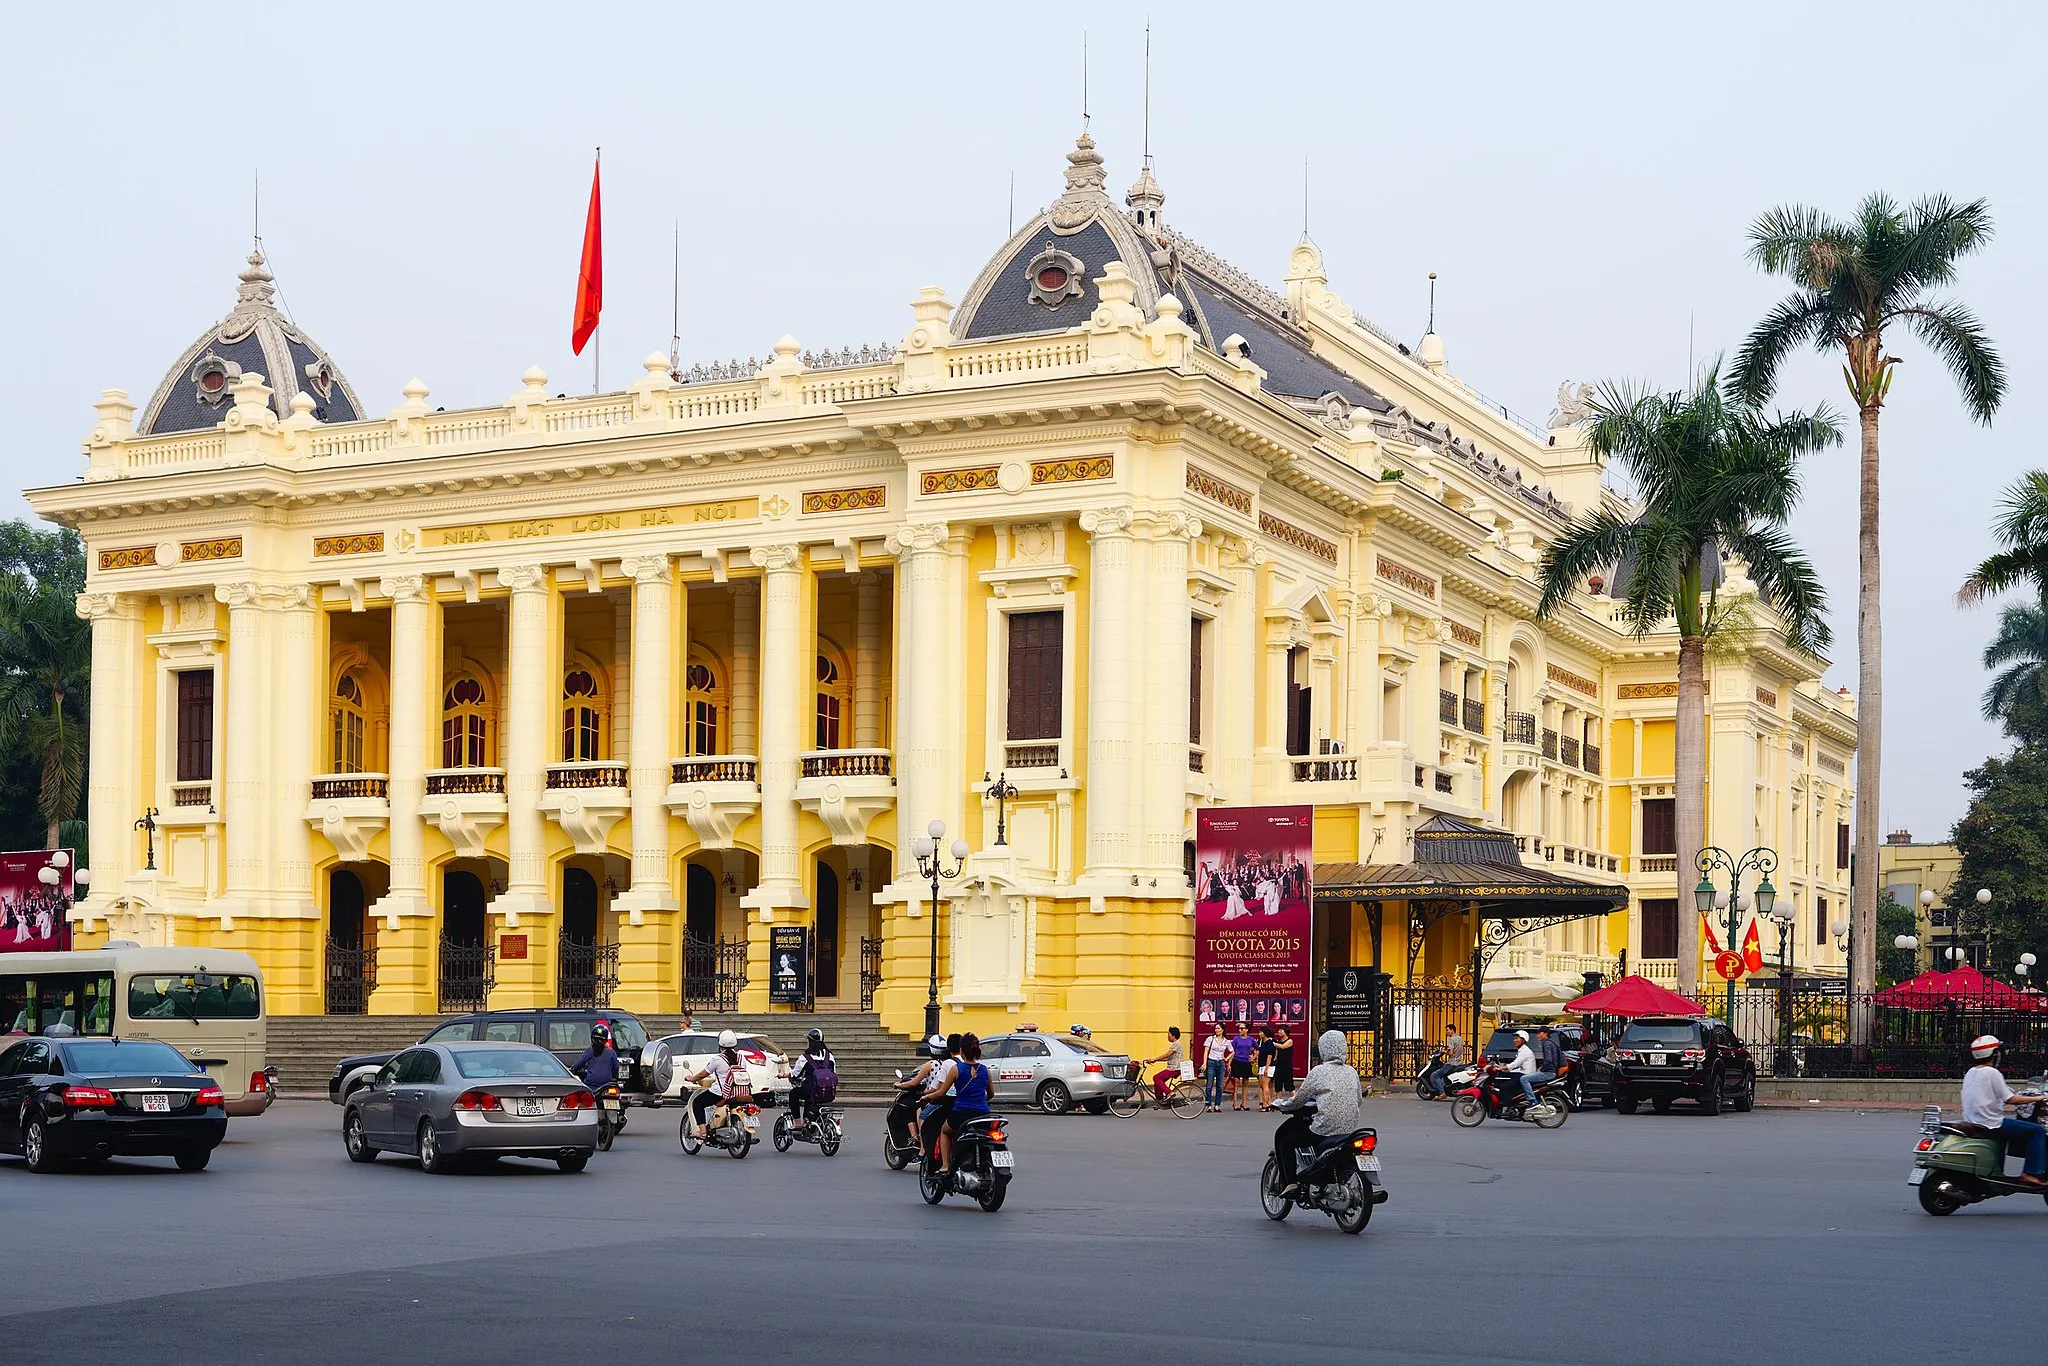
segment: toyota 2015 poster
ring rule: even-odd
[[[45,886],[38,876],[56,851],[36,850],[0,853],[0,953],[67,950],[71,947],[70,928],[66,912],[72,898],[72,871],[76,861],[68,852],[56,887]]]
[[[1298,1032],[1308,1027],[1311,959],[1311,876],[1313,856],[1313,808],[1308,806],[1205,808],[1197,811],[1194,969],[1196,1038],[1204,1037],[1220,1022],[1227,1034],[1285,1023]]]

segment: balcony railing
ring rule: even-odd
[[[1577,766],[1579,762],[1580,742],[1577,738],[1570,736],[1562,736],[1559,742],[1559,752],[1558,757],[1562,763],[1568,766]]]
[[[1584,746],[1582,750],[1583,761],[1582,766],[1587,773],[1597,775],[1601,774],[1601,748],[1589,744]]]
[[[171,789],[171,803],[174,808],[192,808],[212,805],[212,782],[208,782],[174,784]]]
[[[1557,758],[1559,737],[1556,731],[1546,728],[1541,733],[1541,753],[1544,758],[1553,760]]]
[[[1458,694],[1449,690],[1439,690],[1439,712],[1440,720],[1443,724],[1456,726],[1459,722],[1459,712],[1460,698]]]
[[[1452,775],[1444,772],[1437,772],[1434,776],[1434,789],[1437,793],[1448,795],[1454,793],[1454,780]]]
[[[1511,712],[1507,715],[1505,729],[1505,741],[1510,744],[1532,746],[1536,744],[1537,719],[1533,714],[1518,712]]]
[[[1646,855],[1639,858],[1636,863],[1637,871],[1642,874],[1669,873],[1675,872],[1677,867],[1676,855]]]
[[[1485,729],[1484,720],[1485,709],[1482,699],[1463,698],[1461,702],[1463,729],[1476,734],[1483,734]]]
[[[1200,747],[1190,746],[1188,753],[1188,768],[1191,773],[1205,773],[1206,755]]]
[[[1420,765],[1415,765],[1413,773],[1413,781],[1415,786],[1421,789],[1425,784],[1425,772],[1424,767]]]
[[[319,800],[362,799],[389,800],[388,777],[380,773],[352,773],[327,776],[317,776],[312,779],[312,799]]]
[[[549,765],[544,785],[551,790],[611,788],[626,788],[628,784],[628,770],[625,764],[606,761],[579,761]]]
[[[809,751],[800,756],[801,776],[806,778],[890,777],[891,773],[891,751],[877,749]]]
[[[489,795],[504,796],[506,789],[504,769],[496,768],[454,768],[429,770],[426,775],[426,795],[431,796],[454,795]]]
[[[1358,777],[1358,759],[1354,756],[1340,756],[1336,757],[1295,760],[1292,766],[1294,782],[1330,782],[1353,781]]]
[[[1005,767],[1012,770],[1033,769],[1048,769],[1060,767],[1060,744],[1058,740],[1038,741],[1006,742],[1004,746]]]
[[[673,760],[671,771],[671,783],[681,785],[721,782],[740,782],[758,785],[758,760],[753,756],[703,756]]]

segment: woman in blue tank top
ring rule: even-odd
[[[991,1086],[989,1069],[981,1060],[981,1045],[978,1036],[971,1033],[964,1036],[954,1081],[955,1099],[947,1125],[942,1155],[944,1169],[950,1173],[953,1168],[953,1135],[962,1123],[990,1113]]]

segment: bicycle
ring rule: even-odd
[[[1144,1108],[1162,1104],[1155,1097],[1152,1084],[1143,1077],[1141,1065],[1133,1063],[1128,1078],[1132,1084],[1132,1090],[1124,1096],[1111,1098],[1107,1103],[1111,1114],[1121,1117],[1132,1117]],[[1200,1079],[1182,1076],[1169,1083],[1165,1107],[1181,1118],[1193,1118],[1207,1110]]]

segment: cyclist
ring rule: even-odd
[[[1169,1041],[1167,1049],[1159,1055],[1143,1060],[1135,1066],[1140,1069],[1158,1063],[1166,1065],[1154,1075],[1152,1082],[1155,1101],[1163,1105],[1166,1101],[1169,1087],[1180,1078],[1182,1064],[1186,1056],[1180,1030],[1177,1026],[1170,1026],[1167,1032]]]

